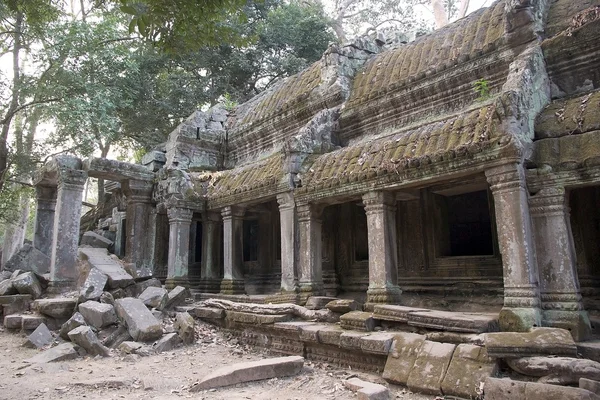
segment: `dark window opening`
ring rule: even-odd
[[[127,227],[126,220],[124,217],[121,221],[121,229],[120,233],[121,237],[121,252],[120,257],[124,257],[126,253],[127,235]]]
[[[447,236],[448,245],[444,247],[448,250],[446,256],[467,256],[490,255],[494,254],[492,227],[487,191],[479,191],[477,192],[445,197],[446,205]]]
[[[243,223],[243,246],[244,260],[245,262],[252,261],[258,261],[258,243],[259,225],[257,220],[245,220]]]
[[[368,248],[368,238],[367,221],[366,214],[364,208],[360,207],[356,207],[354,215],[354,243],[355,261],[368,261],[369,257]]]
[[[196,223],[196,235],[194,257],[194,261],[197,262],[201,262],[202,258],[202,222],[198,221]]]

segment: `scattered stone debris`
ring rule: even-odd
[[[37,348],[41,348],[46,346],[50,344],[54,339],[50,331],[45,324],[41,323],[28,337],[27,340],[24,344],[25,347]]]
[[[390,395],[389,391],[386,387],[382,385],[364,381],[357,378],[352,378],[344,381],[345,386],[354,391],[358,394],[358,400],[390,400]]]
[[[102,344],[89,326],[80,326],[68,332],[68,336],[71,341],[76,344],[83,348],[87,353],[93,356],[98,355],[105,357],[110,355],[109,349]]]

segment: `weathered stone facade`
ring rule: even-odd
[[[128,208],[112,215],[119,253],[141,273],[150,271],[170,287],[182,284],[198,291],[228,295],[267,295],[270,302],[305,302],[309,296],[345,294],[367,302],[367,309],[383,304],[499,312],[502,330],[524,331],[536,326],[568,328],[577,340],[586,337],[590,327],[586,309],[597,311],[600,292],[599,207],[600,189],[600,41],[599,0],[499,0],[493,5],[408,44],[387,47],[377,39],[362,38],[346,46],[331,46],[319,62],[232,110],[219,105],[205,112],[196,112],[170,135],[164,150],[147,154],[142,166],[101,159],[82,161],[58,157],[44,168],[39,178],[35,247],[52,258],[51,285],[64,288],[76,279],[72,272],[77,250],[76,242],[61,240],[75,230],[83,181],[88,175],[120,183]]]

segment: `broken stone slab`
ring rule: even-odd
[[[93,267],[98,269],[108,276],[107,287],[110,289],[123,288],[133,284],[134,280],[132,276],[126,272],[120,263],[111,257],[106,249],[102,248],[79,248],[79,255],[81,259],[88,262]]]
[[[340,317],[340,326],[344,329],[352,330],[369,331],[373,331],[376,325],[376,322],[373,318],[373,314],[368,312],[356,311],[352,311],[344,314]]]
[[[326,308],[333,312],[344,314],[354,311],[358,311],[362,310],[362,305],[355,300],[347,299],[337,299],[327,303]]]
[[[7,296],[14,295],[18,293],[17,289],[15,288],[13,284],[12,279],[7,279],[0,282],[0,296]]]
[[[142,281],[136,282],[135,285],[137,296],[144,292],[147,288],[151,287],[162,288],[162,285],[159,279],[155,278],[150,278],[152,279],[147,279]]]
[[[25,362],[30,363],[44,363],[65,361],[74,359],[78,357],[79,355],[74,344],[66,342],[58,345],[32,357],[32,358],[25,360]]]
[[[12,280],[13,287],[17,290],[19,294],[27,294],[31,295],[33,299],[39,298],[42,294],[42,288],[40,283],[33,272],[25,272]]]
[[[80,326],[68,332],[68,336],[71,341],[86,350],[88,354],[93,355],[91,356],[99,355],[103,357],[108,357],[110,354],[109,349],[102,344],[89,326]]]
[[[6,315],[4,318],[4,327],[7,329],[14,330],[21,329],[22,327],[22,317],[24,317],[20,314],[13,314],[11,315]]]
[[[407,386],[411,391],[426,394],[430,394],[434,395],[441,394],[441,387],[443,379],[446,374],[456,346],[453,344],[425,341],[416,359],[407,381]]]
[[[93,301],[88,301],[79,305],[78,310],[88,324],[98,329],[117,323],[117,318],[113,305]]]
[[[70,340],[68,334],[71,331],[78,327],[87,325],[82,313],[77,312],[72,315],[72,317],[64,323],[61,327],[59,332],[59,336],[65,340]]]
[[[542,356],[551,355],[576,357],[577,348],[572,336],[568,330],[557,328],[534,328],[529,332],[522,333],[518,332],[507,332],[489,333],[485,335],[485,345],[489,356],[500,358],[517,358],[529,356]]]
[[[580,378],[579,383],[579,388],[587,390],[597,395],[600,395],[600,381],[584,378]]]
[[[29,331],[37,329],[41,324],[48,324],[46,318],[40,315],[23,315],[22,318],[22,323],[21,328],[25,331]]]
[[[232,311],[228,310],[226,313],[226,319],[229,321],[252,325],[268,325],[280,322],[284,322],[289,321],[293,318],[290,314],[257,314],[246,312]]]
[[[496,360],[489,357],[484,347],[467,344],[459,344],[454,351],[450,364],[441,385],[442,392],[446,395],[451,395],[463,398],[477,398],[480,394],[485,381],[488,377],[495,376],[498,370],[498,364]]]
[[[506,378],[493,378],[491,377],[486,379],[484,389],[485,400],[582,400],[600,400],[599,396],[585,389],[563,386],[539,383],[531,382],[517,381]]]
[[[373,315],[375,319],[395,322],[406,323],[408,322],[408,317],[409,313],[414,312],[425,312],[430,311],[427,309],[404,306],[394,305],[378,304],[374,306]]]
[[[441,342],[457,344],[468,344],[480,346],[484,346],[485,334],[462,333],[458,332],[426,332],[425,335],[427,340]]]
[[[298,374],[302,369],[304,364],[304,358],[299,356],[288,356],[257,361],[240,363],[220,368],[205,377],[196,384],[192,385],[189,392],[196,392],[203,390],[233,385],[246,382],[277,378],[291,376]]]
[[[225,318],[225,310],[207,307],[199,307],[194,307],[192,312],[196,318],[202,319],[215,320],[213,319],[219,320]]]
[[[34,331],[34,332],[29,335],[26,342],[22,345],[25,347],[36,348],[41,348],[50,344],[54,339],[50,331],[45,324],[40,324]]]
[[[187,289],[181,286],[177,286],[168,293],[168,298],[167,303],[164,309],[169,309],[184,303],[188,293]]]
[[[195,342],[195,323],[194,319],[188,312],[176,313],[176,319],[174,327],[184,344],[188,345]]]
[[[118,346],[118,350],[124,353],[129,354],[135,354],[136,352],[137,351],[143,347],[143,344],[137,342],[129,341],[124,341]]]
[[[344,385],[351,390],[357,393],[357,400],[390,400],[390,392],[386,387],[382,385],[364,381],[357,378],[352,378],[344,381]]]
[[[121,344],[126,341],[131,341],[132,338],[128,331],[127,327],[123,325],[119,325],[115,331],[114,331],[101,342],[106,346],[112,348],[117,348]]]
[[[85,281],[80,291],[80,302],[84,302],[90,300],[97,300],[102,296],[109,277],[97,268],[91,268]]]
[[[157,287],[148,287],[138,297],[147,307],[151,308],[155,308],[161,310],[165,308],[168,300],[168,291],[165,289]]]
[[[80,245],[84,246],[85,245],[89,246],[93,248],[102,248],[107,249],[113,245],[113,241],[106,238],[91,231],[89,231],[84,233],[81,240]]]
[[[162,335],[162,328],[160,323],[151,313],[141,300],[134,298],[124,298],[115,301],[115,307],[117,315],[128,327],[128,332],[135,341],[153,341],[159,339]]]
[[[173,350],[182,343],[182,340],[176,332],[172,332],[165,335],[155,343],[153,347],[157,353],[160,353]]]
[[[388,355],[396,334],[387,332],[376,332],[366,336],[360,338],[361,350],[365,353],[383,355],[387,356]]]
[[[50,317],[59,319],[64,318],[70,318],[76,310],[77,303],[77,299],[73,298],[55,298],[53,299],[38,299],[33,302],[33,309],[37,311],[42,314],[46,315]]]
[[[371,334],[366,332],[348,331],[344,331],[340,336],[340,347],[345,349],[360,350],[362,345],[361,339],[366,336]]]
[[[600,381],[600,363],[591,360],[566,357],[523,357],[525,358],[509,359],[506,360],[510,368],[524,375],[528,376],[539,377],[538,382],[545,383],[563,385],[571,385],[578,384],[580,378],[585,378]]]
[[[326,308],[327,304],[338,299],[334,297],[318,296],[312,296],[310,297],[309,297],[305,305],[306,308],[310,310],[314,310]]]
[[[425,311],[414,311],[409,313],[407,323],[412,326],[420,327],[445,331],[449,331],[471,333],[496,332],[499,330],[498,319],[498,314],[490,314],[455,312],[431,310]]]
[[[33,272],[37,274],[45,274],[50,272],[51,258],[34,247],[31,244],[25,243],[18,252],[13,255],[6,263],[4,267],[6,271],[16,271],[16,270]]]

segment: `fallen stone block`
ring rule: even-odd
[[[205,377],[197,384],[192,385],[189,392],[197,392],[201,390],[233,385],[241,383],[296,375],[302,370],[304,363],[304,358],[297,356],[289,356],[262,360],[260,361],[246,362],[220,368]]]
[[[90,300],[97,300],[101,297],[103,293],[109,277],[97,268],[91,268],[85,281],[80,291],[80,302],[84,302]]]
[[[584,389],[596,394],[596,395],[600,395],[600,381],[584,378],[580,378],[579,383],[579,388]]]
[[[484,347],[467,344],[459,344],[453,353],[451,361],[442,383],[441,388],[444,395],[451,395],[464,398],[475,398],[480,397],[482,388],[486,379],[491,376],[495,376],[498,370],[498,364],[496,360],[489,357]]]
[[[580,378],[586,378],[598,381],[600,378],[600,363],[590,360],[565,357],[523,357],[525,358],[509,359],[505,360],[512,369],[524,375],[541,378],[537,382],[562,385],[575,385],[579,383]]]
[[[506,378],[500,379],[491,377],[486,379],[484,390],[485,400],[582,400],[600,400],[599,396],[585,389],[563,386],[548,384],[530,382],[516,381]]]
[[[117,318],[113,305],[101,303],[94,301],[87,301],[87,302],[80,304],[78,308],[80,313],[88,324],[98,329],[117,323]]]
[[[135,285],[136,291],[138,296],[142,293],[148,288],[151,287],[162,288],[162,285],[159,279],[155,278],[150,278],[152,279],[147,279],[142,281],[136,282]]]
[[[128,331],[127,327],[123,325],[119,325],[115,331],[105,338],[102,342],[105,346],[112,348],[117,348],[121,344],[126,341],[131,341],[132,338]]]
[[[22,327],[22,318],[23,316],[19,314],[13,314],[11,315],[6,315],[4,318],[4,326],[6,329],[15,330],[20,330]]]
[[[484,346],[485,334],[462,333],[456,332],[426,332],[425,336],[427,340],[447,343],[460,344],[468,344],[480,346]]]
[[[352,330],[369,331],[373,331],[377,324],[373,317],[372,313],[359,311],[353,311],[342,315],[340,318],[340,326],[344,329]]]
[[[75,346],[71,343],[64,343],[49,349],[29,359],[25,360],[25,362],[32,363],[42,363],[57,362],[69,360],[77,358],[79,355],[77,351]]]
[[[489,314],[454,312],[431,310],[425,311],[416,311],[408,313],[408,324],[413,326],[422,327],[430,329],[459,332],[472,333],[495,332],[499,331],[498,318],[498,314]]]
[[[383,372],[383,379],[389,382],[401,385],[406,385],[410,373],[425,342],[425,336],[414,333],[406,333],[402,332],[395,335]]]
[[[334,297],[318,296],[313,296],[309,297],[304,307],[310,310],[314,310],[326,308],[327,304],[338,299]]]
[[[132,338],[137,341],[153,341],[159,339],[162,335],[162,328],[159,322],[151,313],[141,300],[134,298],[124,298],[115,301],[115,307],[117,315],[128,327],[128,331]]]
[[[102,303],[109,304],[114,306],[115,299],[114,299],[113,295],[109,292],[103,292],[99,300]]]
[[[88,262],[93,267],[98,269],[108,277],[107,286],[110,289],[123,288],[133,284],[134,280],[132,276],[126,272],[119,262],[112,258],[104,248],[79,248],[79,254],[81,259]]]
[[[50,331],[45,324],[41,324],[28,336],[27,340],[23,345],[24,347],[37,348],[41,348],[50,344],[54,339]]]
[[[442,382],[451,361],[456,345],[444,343],[425,341],[409,375],[407,383],[407,387],[414,392],[436,395],[441,393],[441,388]]]
[[[157,353],[160,353],[173,350],[182,343],[182,340],[177,333],[173,332],[165,335],[155,343],[153,347]]]
[[[64,318],[70,318],[76,310],[75,309],[78,301],[74,298],[56,298],[52,299],[41,299],[35,300],[33,304],[33,308],[40,313],[51,317],[59,319]]]
[[[557,328],[534,328],[529,332],[522,333],[516,332],[507,332],[489,333],[485,335],[485,345],[489,356],[500,358],[517,358],[529,356],[543,356],[550,355],[575,357],[577,350],[576,344],[568,330]]]
[[[78,327],[87,325],[82,313],[76,312],[73,316],[62,325],[59,332],[59,336],[65,340],[70,340],[68,334],[71,331]]]
[[[396,335],[395,333],[383,332],[377,332],[366,336],[365,336],[360,339],[361,343],[361,350],[365,353],[375,354],[388,356],[388,355],[394,339]]]
[[[23,315],[22,318],[22,323],[21,328],[25,331],[29,331],[37,329],[41,324],[48,324],[49,321],[46,320],[46,318],[40,315]]]
[[[124,353],[129,354],[133,354],[143,346],[141,343],[130,341],[124,341],[118,346],[118,350]]]
[[[169,309],[184,303],[188,293],[187,289],[181,286],[177,286],[168,293],[168,298],[166,306],[165,304],[165,309]]]
[[[344,331],[340,336],[340,347],[345,349],[360,350],[362,343],[361,339],[366,336],[370,335],[370,333],[364,332],[348,331]]]
[[[225,310],[221,309],[212,308],[206,307],[194,307],[192,312],[196,318],[203,319],[213,320],[215,319],[219,320],[225,318]]]
[[[0,296],[7,296],[14,295],[18,293],[17,289],[15,288],[11,279],[7,279],[0,282]]]
[[[357,393],[357,400],[386,400],[390,399],[390,392],[386,387],[382,385],[364,381],[357,378],[352,378],[344,381],[344,385],[353,391]]]
[[[20,294],[27,294],[31,295],[33,299],[39,298],[42,294],[42,288],[40,283],[33,272],[25,272],[12,280],[13,286],[18,292]]]
[[[168,292],[166,289],[155,287],[148,287],[138,297],[147,307],[151,308],[155,308],[161,310],[165,308],[168,300]]]
[[[355,300],[345,299],[338,299],[330,302],[326,305],[326,308],[333,312],[344,314],[354,311],[358,311],[362,310],[362,305]]]
[[[175,322],[174,327],[184,344],[188,345],[195,342],[195,322],[192,316],[186,312],[181,313],[177,313]]]
[[[106,238],[91,231],[89,231],[84,233],[81,240],[80,245],[86,245],[95,248],[102,248],[107,249],[113,245],[114,243],[110,240]]]
[[[89,326],[80,326],[68,332],[68,336],[71,341],[86,350],[87,353],[93,356],[98,355],[105,357],[110,355],[109,349],[102,344]]]
[[[6,263],[4,268],[8,271],[17,271],[15,270],[35,272],[37,274],[45,274],[49,272],[51,261],[50,257],[40,251],[28,243],[25,243],[18,252],[13,255]]]

